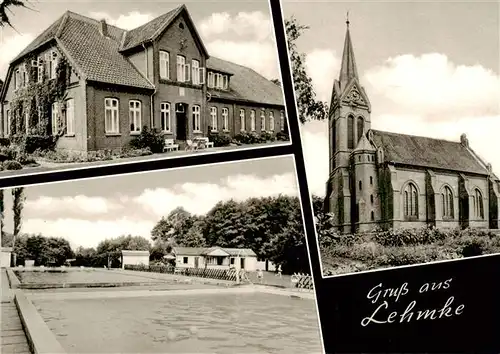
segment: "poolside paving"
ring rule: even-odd
[[[7,276],[6,269],[1,269],[1,314],[0,343],[0,352],[3,354],[31,354],[27,339],[16,307],[14,303],[14,297],[10,288]]]

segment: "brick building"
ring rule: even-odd
[[[264,132],[275,133],[287,129],[282,89],[252,69],[210,56],[184,4],[139,27],[129,31],[68,11],[41,34],[11,62],[0,97],[1,136],[25,134],[59,134],[57,148],[78,151],[91,151],[124,147],[145,126],[163,131],[166,136],[181,143],[196,136],[206,136],[209,132],[235,135],[243,131],[259,133]],[[65,70],[65,97],[48,104],[33,96],[20,105],[13,102],[35,90],[50,85],[61,77],[60,70]],[[66,62],[66,67],[61,69],[60,62]]]
[[[339,80],[334,81],[329,117],[330,157],[330,171],[325,202],[326,211],[332,213],[338,230],[346,233],[369,231],[374,229],[411,228],[429,225],[441,228],[470,227],[498,229],[500,222],[500,180],[492,171],[491,165],[482,160],[472,149],[464,133],[457,142],[380,131],[371,129],[371,106],[366,92],[360,84],[349,29],[348,21]]]

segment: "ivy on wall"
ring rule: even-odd
[[[52,105],[58,102],[58,121],[57,134],[53,137],[56,139],[64,134],[66,129],[64,117],[65,105],[65,100],[67,96],[67,88],[69,83],[70,69],[67,60],[59,54],[55,75],[55,79],[50,79],[44,74],[41,82],[38,82],[38,69],[30,64],[37,59],[33,56],[27,58],[25,66],[28,79],[26,86],[18,89],[15,97],[10,104],[11,115],[10,128],[10,134],[16,142],[30,135],[45,136],[52,136]],[[28,124],[29,129],[26,129],[26,124]]]

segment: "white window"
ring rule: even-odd
[[[245,111],[244,109],[240,109],[240,129],[241,131],[245,131]]]
[[[10,134],[11,118],[11,114],[10,110],[7,110],[6,113],[7,120],[7,124],[5,128],[5,133],[8,137]]]
[[[75,125],[74,104],[74,100],[69,98],[66,102],[66,135],[72,136],[75,135]]]
[[[170,107],[170,103],[166,102],[162,102],[160,106],[161,110],[161,125],[162,131],[167,132],[171,132],[171,120]]]
[[[199,84],[201,85],[205,84],[205,71],[206,73],[205,67],[204,69],[203,67],[199,69]]]
[[[25,133],[28,134],[29,134],[29,127],[30,129],[29,122],[30,113],[29,115],[29,109],[27,109],[24,114],[25,122]]]
[[[275,129],[274,113],[271,110],[269,113],[269,129],[270,131],[274,131]]]
[[[14,84],[15,90],[16,90],[20,88],[20,82],[21,78],[20,71],[21,70],[17,69],[16,68],[14,80]]]
[[[256,123],[255,110],[251,110],[250,115],[251,131],[255,131],[256,129]]]
[[[219,84],[219,75],[218,73],[214,73],[214,88],[218,88]]]
[[[261,122],[261,131],[266,131],[266,123],[265,114],[265,110],[261,110],[261,116],[260,114]]]
[[[193,127],[193,132],[201,132],[201,121],[200,110],[200,106],[195,105],[192,109]]]
[[[218,73],[214,73],[213,76],[213,87],[219,89],[227,89],[227,84],[228,82],[227,75],[225,75]]]
[[[285,130],[285,116],[283,111],[280,111],[280,130],[283,131]]]
[[[44,73],[44,63],[42,58],[40,57],[38,57],[37,70],[37,80],[39,83],[43,81]]]
[[[112,98],[105,98],[105,132],[109,134],[119,134],[119,106],[118,99]]]
[[[224,108],[226,107],[222,108],[222,127],[224,131],[228,131],[229,129],[228,112],[228,108]]]
[[[130,131],[132,132],[136,132],[136,133],[141,131],[142,124],[141,119],[141,102],[136,100],[133,100],[129,101],[129,109]]]
[[[56,72],[58,60],[58,56],[57,52],[53,51],[49,54],[49,75],[50,79],[55,79],[56,77]]]
[[[169,53],[165,51],[161,51],[159,52],[160,56],[160,78],[162,79],[166,79],[166,80],[170,79],[170,66]]]
[[[197,60],[192,60],[192,83],[195,85],[199,85],[200,83],[200,62]]]
[[[217,131],[218,127],[217,126],[217,109],[216,107],[212,107],[210,108],[211,124],[211,130],[213,131]]]
[[[214,88],[214,73],[210,71],[209,73],[208,71],[208,87],[210,88]]]
[[[51,119],[52,131],[52,135],[57,135],[59,130],[59,104],[56,102],[52,104],[52,110],[51,115],[52,121]]]
[[[229,80],[227,75],[224,75],[223,78],[223,87],[221,87],[225,90],[229,89],[228,88]]]
[[[177,81],[181,82],[185,82],[190,81],[190,65],[186,64],[186,60],[184,56],[178,55],[177,58]]]

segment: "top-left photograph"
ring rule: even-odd
[[[227,1],[221,2],[191,1],[187,4],[171,2],[123,2],[109,1],[63,2],[51,0],[40,2],[25,1],[1,2],[0,8],[0,178],[23,174],[31,174],[157,159],[176,158],[192,154],[221,153],[227,151],[260,148],[290,143],[273,23],[268,1]]]

